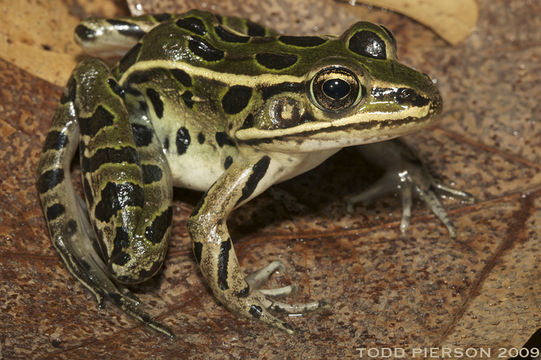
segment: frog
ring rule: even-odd
[[[53,246],[72,275],[93,294],[100,306],[107,300],[138,321],[171,338],[173,330],[150,315],[130,287],[151,279],[163,267],[173,220],[173,187],[192,189],[204,193],[187,221],[195,261],[202,277],[217,300],[230,311],[292,334],[296,330],[278,314],[304,313],[325,307],[329,303],[323,300],[291,304],[277,299],[297,290],[294,285],[271,289],[262,288],[270,276],[285,266],[278,260],[246,276],[237,258],[227,224],[230,213],[274,185],[311,170],[343,148],[354,147],[369,160],[386,171],[381,181],[347,200],[347,208],[389,191],[399,191],[404,208],[400,228],[405,232],[411,217],[412,194],[418,194],[454,236],[455,230],[437,196],[443,194],[471,201],[472,195],[437,182],[416,155],[399,137],[420,130],[435,122],[442,110],[442,96],[429,76],[398,61],[395,37],[386,27],[363,21],[356,22],[340,35],[295,36],[279,34],[250,20],[195,10],[180,14],[159,14],[107,19],[90,17],[75,28],[75,38],[88,55],[75,67],[63,92],[45,140],[37,171],[37,188]],[[70,165],[78,151],[84,199],[73,184]],[[115,65],[108,65],[107,58],[121,56]]]

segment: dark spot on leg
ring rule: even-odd
[[[229,289],[228,282],[227,283],[228,275],[228,271],[229,253],[232,247],[231,240],[232,239],[228,239],[220,245],[220,250],[218,260],[218,285],[221,290],[225,290]]]
[[[188,129],[185,127],[181,127],[177,132],[176,139],[176,144],[178,156],[183,154],[186,153],[191,141],[191,138]]]
[[[64,104],[70,101],[72,102],[75,101],[76,91],[76,82],[72,75],[68,81],[68,83],[64,91],[60,100],[60,104]]]
[[[262,317],[263,309],[259,306],[255,305],[251,305],[250,308],[249,313],[256,319],[260,319],[261,315]]]
[[[122,227],[117,227],[116,230],[115,237],[113,240],[113,247],[111,255],[110,261],[118,265],[125,265],[130,259],[129,254],[125,253],[125,250],[129,248],[130,244],[130,237],[127,231]]]
[[[84,41],[94,41],[96,38],[96,32],[92,29],[91,29],[86,26],[82,25],[78,25],[75,29],[75,34],[76,34],[78,38]]]
[[[115,115],[101,105],[99,105],[91,116],[87,118],[81,117],[79,119],[79,124],[81,135],[87,135],[93,138],[102,128],[113,125]]]
[[[245,36],[241,36],[231,32],[221,26],[216,26],[215,29],[216,34],[220,37],[220,39],[227,42],[236,43],[246,43],[249,41],[250,37]]]
[[[217,132],[215,136],[216,141],[220,147],[223,147],[224,145],[235,146],[235,144],[233,140],[224,132]]]
[[[67,236],[71,236],[77,232],[77,222],[74,220],[72,219],[68,221],[65,228],[65,233]]]
[[[134,138],[136,146],[139,147],[144,147],[149,145],[152,141],[153,134],[153,130],[145,125],[137,124],[132,123],[131,125]]]
[[[276,53],[260,53],[256,55],[256,59],[259,64],[269,69],[279,70],[287,68],[293,66],[297,61],[298,57],[292,54]]]
[[[69,141],[68,137],[64,134],[60,132],[51,130],[48,134],[45,141],[43,149],[43,153],[49,150],[60,150],[65,147],[66,147],[69,142]]]
[[[41,174],[38,179],[37,184],[38,191],[42,194],[52,189],[61,183],[64,179],[64,170],[62,168],[49,170]]]
[[[197,138],[199,143],[199,144],[203,144],[205,141],[205,135],[201,132],[200,131]]]
[[[180,83],[185,87],[191,87],[192,85],[192,80],[189,74],[182,70],[178,69],[171,69],[170,71],[173,77]]]
[[[143,189],[137,184],[127,182],[119,184],[117,183],[109,182],[101,192],[101,200],[96,204],[95,211],[95,217],[102,222],[106,222],[120,210],[124,209],[130,206],[144,207],[144,196]]]
[[[207,31],[204,24],[200,19],[193,17],[187,17],[185,18],[179,19],[176,23],[177,26],[184,29],[201,36],[206,35]]]
[[[122,58],[119,62],[118,65],[118,69],[120,73],[123,73],[137,61],[141,47],[141,43],[138,43],[130,49]]]
[[[222,99],[222,106],[226,114],[236,114],[242,111],[248,104],[251,98],[252,94],[252,88],[240,85],[236,85],[231,87]]]
[[[231,156],[227,156],[224,162],[224,168],[227,169],[230,167],[233,162],[233,160]]]
[[[202,244],[199,242],[195,242],[194,241],[193,246],[194,255],[198,264],[200,264],[201,260],[202,252]]]
[[[57,218],[63,214],[65,213],[65,207],[61,204],[57,203],[52,205],[48,207],[46,211],[46,215],[47,219],[49,222]]]
[[[90,206],[92,206],[94,202],[94,200],[91,187],[86,176],[84,176],[83,179],[83,188],[85,196]]]
[[[107,22],[114,26],[115,30],[119,32],[120,34],[138,39],[142,37],[146,33],[136,24],[130,23],[125,21],[112,19],[106,19]]]
[[[193,94],[189,91],[185,91],[181,96],[181,97],[188,108],[192,108],[195,102],[192,98]]]
[[[250,292],[250,288],[249,285],[248,286],[241,290],[235,295],[240,298],[244,298],[248,296]]]
[[[169,148],[170,142],[169,144],[169,139],[167,136],[164,140],[163,145],[164,149],[167,151]]]
[[[147,96],[150,100],[153,106],[155,112],[158,118],[162,118],[163,116],[164,106],[162,101],[158,92],[151,88],[147,88],[146,90],[146,94]]]
[[[217,49],[204,40],[198,37],[191,37],[188,42],[188,46],[191,51],[196,55],[200,57],[206,61],[217,61],[223,59],[225,54],[222,50]]]
[[[82,170],[85,172],[93,172],[95,171],[104,164],[114,163],[119,164],[117,163],[139,164],[139,159],[138,154],[135,148],[129,146],[118,149],[112,148],[103,148],[96,151],[93,156],[89,158],[83,157],[81,164]]]
[[[172,221],[172,207],[168,207],[168,208],[155,218],[151,225],[145,228],[145,237],[153,244],[157,244],[161,242],[169,229],[171,225]]]
[[[242,195],[237,202],[237,204],[249,198],[255,190],[257,186],[260,181],[264,176],[269,166],[270,162],[270,156],[264,156],[254,165],[252,169],[252,173],[248,179],[242,191]]]
[[[123,88],[117,83],[117,81],[111,78],[110,77],[107,81],[108,84],[111,90],[120,97],[123,98],[125,94],[125,92]]]
[[[143,166],[142,164],[143,178],[143,182],[144,184],[148,184],[159,181],[162,179],[162,175],[163,175],[161,168],[155,165],[150,165],[144,164]]]

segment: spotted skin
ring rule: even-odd
[[[122,285],[143,282],[159,271],[165,257],[172,219],[172,185],[205,192],[188,221],[195,259],[205,280],[216,298],[230,311],[292,333],[293,329],[272,312],[298,313],[320,308],[324,303],[288,304],[270,300],[272,296],[290,294],[292,287],[270,290],[259,290],[269,275],[284,266],[276,261],[246,278],[240,266],[227,227],[227,218],[232,211],[263,192],[270,186],[312,169],[342,147],[386,140],[420,128],[433,121],[441,108],[439,93],[427,77],[397,62],[395,42],[386,29],[363,21],[354,25],[340,36],[279,36],[269,29],[244,19],[196,11],[178,15],[161,14],[119,19],[88,19],[75,29],[76,40],[90,53],[104,56],[117,55],[123,56],[111,70],[100,60],[90,57],[77,66],[63,94],[44,146],[38,169],[37,188],[55,248],[71,273],[94,294],[100,304],[107,299],[141,322],[170,337],[172,331],[144,312],[135,296]],[[71,183],[70,164],[79,147],[85,203],[75,192]],[[352,87],[343,98],[334,98],[324,91],[327,78]]]

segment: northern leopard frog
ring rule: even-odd
[[[112,70],[97,58],[86,58],[76,67],[63,94],[45,142],[38,170],[38,189],[54,246],[71,273],[95,295],[100,305],[106,297],[130,315],[166,335],[173,332],[140,309],[138,299],[124,287],[147,280],[160,270],[166,253],[172,218],[172,186],[179,186],[206,192],[188,221],[194,254],[203,276],[218,300],[232,311],[292,333],[291,327],[271,312],[301,312],[319,308],[323,302],[290,305],[272,300],[272,296],[290,294],[292,286],[271,290],[259,289],[270,274],[283,266],[277,261],[247,277],[240,268],[226,224],[229,213],[275,184],[312,169],[343,147],[366,144],[358,148],[372,161],[388,169],[390,175],[376,186],[351,199],[350,204],[400,185],[404,206],[402,229],[408,227],[412,188],[418,192],[453,234],[453,228],[433,191],[442,191],[468,200],[470,195],[436,183],[404,145],[391,139],[425,127],[436,119],[442,104],[439,92],[428,76],[398,63],[394,38],[386,28],[366,22],[356,23],[340,36],[282,36],[249,21],[195,10],[181,15],[149,15],[132,18],[86,20],[76,28],[76,38],[88,52],[105,56],[126,53]],[[70,162],[79,148],[85,202],[75,193],[70,177]]]

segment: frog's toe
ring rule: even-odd
[[[266,266],[252,273],[246,277],[246,280],[252,289],[259,289],[270,277],[275,271],[285,271],[285,266],[279,261],[275,260],[270,263]]]

